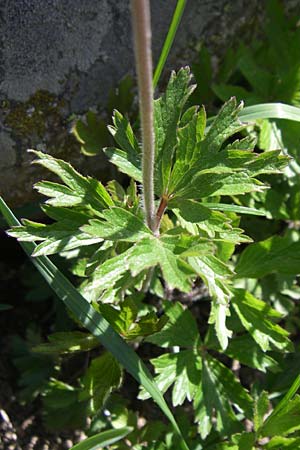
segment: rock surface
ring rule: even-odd
[[[0,0],[0,20],[2,43],[0,49],[0,95],[1,101],[0,124],[0,192],[12,205],[21,205],[32,198],[32,183],[41,176],[40,169],[31,166],[26,149],[32,147],[45,149],[53,154],[62,156],[89,173],[95,173],[100,176],[107,170],[105,161],[99,157],[95,160],[80,155],[79,147],[69,132],[70,126],[68,119],[73,113],[82,113],[97,105],[104,108],[109,90],[127,73],[133,74],[133,58],[129,9],[129,0],[8,0]],[[214,49],[223,48],[238,37],[239,32],[247,23],[253,23],[260,13],[262,3],[258,0],[231,2],[227,0],[189,0],[167,66],[177,67],[183,63],[190,63],[195,45],[190,46],[191,51],[187,51],[188,45],[204,39]],[[158,56],[176,4],[176,0],[152,0],[153,46],[155,61]]]

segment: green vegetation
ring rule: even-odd
[[[69,321],[65,329],[50,334],[47,343],[31,331],[29,348],[24,341],[15,342],[18,353],[15,362],[22,374],[21,383],[25,400],[42,394],[45,422],[49,428],[85,427],[86,419],[90,418],[89,439],[73,448],[89,450],[105,445],[112,449],[159,450],[174,449],[243,450],[298,449],[300,444],[299,335],[300,212],[299,181],[300,165],[299,110],[300,84],[299,25],[285,18],[278,1],[270,0],[268,6],[267,44],[256,42],[251,49],[243,45],[228,53],[218,73],[213,78],[208,51],[201,49],[201,62],[193,67],[198,86],[193,85],[189,67],[172,73],[164,93],[154,101],[155,162],[153,172],[155,213],[149,222],[145,204],[145,144],[125,113],[115,110],[108,131],[115,142],[103,150],[110,161],[126,177],[123,184],[113,179],[105,186],[96,179],[82,176],[69,163],[35,150],[36,162],[56,175],[57,181],[40,181],[34,187],[48,199],[41,206],[48,219],[46,224],[24,219],[19,223],[2,199],[0,208],[10,226],[9,235],[17,238],[47,282],[68,309]],[[80,120],[74,131],[86,154],[96,154],[102,143],[103,126],[92,113],[88,113],[86,122]],[[149,414],[144,402],[128,402],[122,386],[128,386],[127,371],[140,385],[138,400],[153,399],[162,411]],[[81,367],[76,379],[67,379],[61,369],[65,359],[71,360],[82,354],[89,354],[87,367]],[[77,287],[73,285],[49,259],[50,254],[64,257]],[[206,98],[213,115],[220,98],[226,102],[213,117],[208,118],[205,107],[196,105]]]

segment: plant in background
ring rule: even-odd
[[[51,334],[48,342],[34,347],[37,353],[50,355],[88,353],[87,367],[76,385],[52,378],[43,394],[47,425],[83,426],[86,417],[92,417],[91,435],[109,427],[119,429],[119,437],[128,434],[125,441],[110,448],[185,449],[248,449],[296,448],[299,443],[299,397],[296,393],[300,383],[299,377],[269,415],[272,395],[262,389],[257,380],[257,373],[276,373],[281,370],[285,355],[293,351],[293,345],[282,322],[285,311],[265,296],[275,271],[282,270],[281,296],[292,291],[298,269],[298,236],[290,232],[255,244],[240,226],[241,215],[263,217],[267,210],[243,204],[242,197],[255,198],[268,190],[267,180],[284,170],[290,159],[279,150],[261,151],[245,118],[251,114],[262,115],[260,106],[253,112],[232,98],[226,102],[214,119],[207,121],[204,107],[190,106],[189,99],[194,89],[189,68],[173,72],[164,94],[153,102],[149,34],[149,6],[146,1],[133,0],[143,142],[142,146],[127,118],[116,110],[113,116],[113,125],[108,128],[117,145],[103,150],[111,162],[131,179],[126,188],[113,179],[105,188],[98,180],[80,175],[70,164],[35,150],[36,162],[55,174],[61,182],[40,181],[35,188],[48,198],[41,208],[54,222],[48,225],[27,220],[19,224],[1,199],[1,209],[13,228],[8,232],[20,241],[40,271],[70,311],[77,326],[77,330]],[[153,398],[170,421],[170,425],[149,422],[139,429],[138,421],[121,400],[108,399],[111,392],[122,385],[123,367],[141,383],[140,399]],[[71,261],[73,273],[82,279],[78,292],[47,257],[58,253]],[[132,344],[143,352],[143,341],[154,350],[151,362],[155,376],[155,382],[132,348]],[[74,448],[88,449],[104,441],[103,434]],[[283,108],[283,112],[300,121],[298,109]],[[176,414],[176,421],[161,394],[166,392]],[[269,106],[267,118],[279,113],[276,107]],[[249,244],[244,251],[238,252],[239,244]],[[105,404],[106,416],[100,415]]]

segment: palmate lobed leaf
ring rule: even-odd
[[[288,159],[276,150],[261,154],[253,153],[255,143],[253,138],[236,139],[232,144],[225,145],[228,139],[248,126],[239,119],[243,105],[237,105],[235,99],[231,98],[223,107],[207,130],[204,107],[199,112],[195,106],[183,112],[184,106],[193,87],[190,87],[190,73],[188,68],[184,68],[177,73],[172,73],[165,95],[155,101],[156,166],[155,187],[157,196],[179,197],[193,199],[199,199],[214,195],[238,195],[254,191],[261,191],[265,186],[255,178],[259,174],[277,172],[288,163]],[[112,162],[116,164],[120,170],[141,181],[141,160],[138,145],[128,121],[120,113],[115,113],[113,133],[120,148],[105,150]]]
[[[49,255],[78,248],[84,246],[92,245],[103,241],[103,239],[98,237],[94,237],[89,234],[83,232],[78,228],[82,225],[82,221],[69,220],[73,218],[71,214],[70,219],[60,221],[50,225],[46,225],[26,220],[22,221],[23,225],[18,227],[13,227],[8,233],[10,236],[15,237],[19,240],[24,242],[39,241],[43,241],[35,249],[33,254],[34,256]]]
[[[134,277],[149,268],[159,266],[162,272],[165,281],[170,288],[177,288],[184,292],[188,292],[190,289],[192,275],[196,273],[184,259],[180,257],[180,254],[175,254],[170,247],[170,241],[164,242],[163,238],[161,239],[154,236],[150,236],[137,241],[132,247],[120,254],[106,261],[96,269],[92,275],[90,282],[83,288],[83,293],[89,297],[92,295],[94,299],[97,291],[101,292],[105,289],[113,287],[118,280],[128,271]]]

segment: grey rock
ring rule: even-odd
[[[1,31],[0,62],[0,98],[2,105],[0,116],[0,168],[2,175],[0,181],[0,191],[12,204],[21,205],[32,197],[31,183],[40,177],[39,169],[30,167],[30,159],[25,150],[30,147],[42,147],[51,152],[55,146],[57,154],[71,160],[86,171],[102,176],[107,167],[103,159],[99,157],[91,163],[88,159],[76,154],[80,149],[69,142],[66,120],[71,113],[82,113],[94,106],[105,106],[109,90],[127,73],[134,73],[134,65],[131,36],[129,0],[0,0],[0,23]],[[259,0],[242,0],[231,2],[227,0],[189,0],[166,68],[177,68],[183,64],[190,63],[196,48],[195,44],[202,39],[218,54],[239,37],[239,30],[246,24],[261,16],[262,4]],[[157,61],[177,0],[151,0],[154,61]],[[50,97],[43,111],[32,100],[41,90],[48,92]],[[47,125],[33,124],[33,120],[40,117]],[[51,108],[56,102],[58,106],[55,113]],[[299,4],[299,0],[293,0],[287,3]]]
[[[7,132],[3,131],[1,132],[0,133],[0,168],[6,169],[7,168],[13,167],[16,162],[15,142],[14,141]]]

